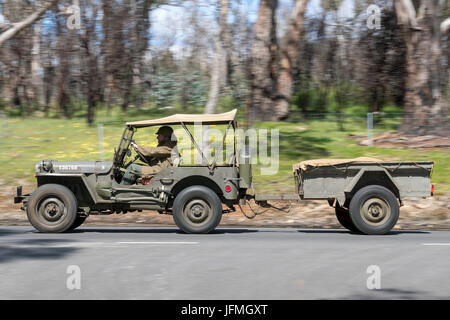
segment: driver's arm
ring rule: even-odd
[[[136,148],[140,153],[146,157],[154,157],[154,158],[170,156],[171,154],[171,148],[166,146],[152,147],[136,146]]]

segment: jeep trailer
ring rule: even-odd
[[[233,155],[227,164],[217,164],[218,155],[222,151],[228,130],[232,128],[236,132],[236,110],[220,114],[178,114],[159,119],[131,122],[127,122],[112,162],[93,161],[64,162],[52,160],[39,161],[36,165],[37,188],[30,194],[22,194],[22,186],[17,187],[14,203],[23,203],[21,209],[26,211],[29,222],[39,231],[58,233],[72,230],[80,226],[90,214],[108,214],[150,210],[171,214],[177,226],[185,233],[210,233],[220,224],[223,211],[222,203],[233,211],[235,205],[242,205],[252,198],[260,205],[272,200],[299,200],[320,199],[327,200],[335,209],[337,218],[341,225],[349,230],[366,234],[385,234],[393,228],[399,216],[399,208],[406,197],[430,197],[433,192],[430,178],[434,162],[385,162],[371,158],[310,160],[293,165],[293,175],[296,191],[295,195],[249,195],[246,191],[252,187],[252,173],[250,157],[245,145],[237,158],[236,137],[234,133]],[[145,157],[137,151],[133,159],[130,144],[136,131],[142,128],[164,125],[181,125],[203,159],[202,164],[184,165],[177,156],[173,161],[173,165],[158,172],[151,179],[143,179],[132,185],[125,185],[120,183],[127,168],[137,160],[147,163]],[[227,125],[220,148],[212,162],[208,161],[187,126],[198,124],[205,125]]]

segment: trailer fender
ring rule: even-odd
[[[350,182],[345,188],[343,193],[339,195],[338,200],[340,204],[344,203],[340,201],[345,201],[345,194],[352,194],[358,191],[362,187],[373,184],[381,185],[389,189],[400,199],[399,189],[400,190],[398,185],[389,173],[385,168],[363,168],[354,176]],[[377,173],[376,177],[372,174]],[[364,178],[368,179],[364,182]]]

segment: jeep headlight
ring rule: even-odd
[[[41,162],[39,166],[39,170],[40,169],[46,172],[50,172],[53,168],[53,165],[51,160],[45,160],[41,161]]]

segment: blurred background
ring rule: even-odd
[[[386,160],[432,160],[436,162],[433,178],[437,193],[450,193],[450,142],[449,107],[450,85],[450,1],[446,0],[181,0],[0,0],[0,184],[33,183],[34,162],[44,159],[67,160],[110,160],[121,135],[124,122],[165,116],[177,113],[219,113],[238,108],[238,121],[244,128],[280,129],[280,172],[273,177],[255,175],[256,187],[286,190],[293,163],[314,158],[371,156]]]

